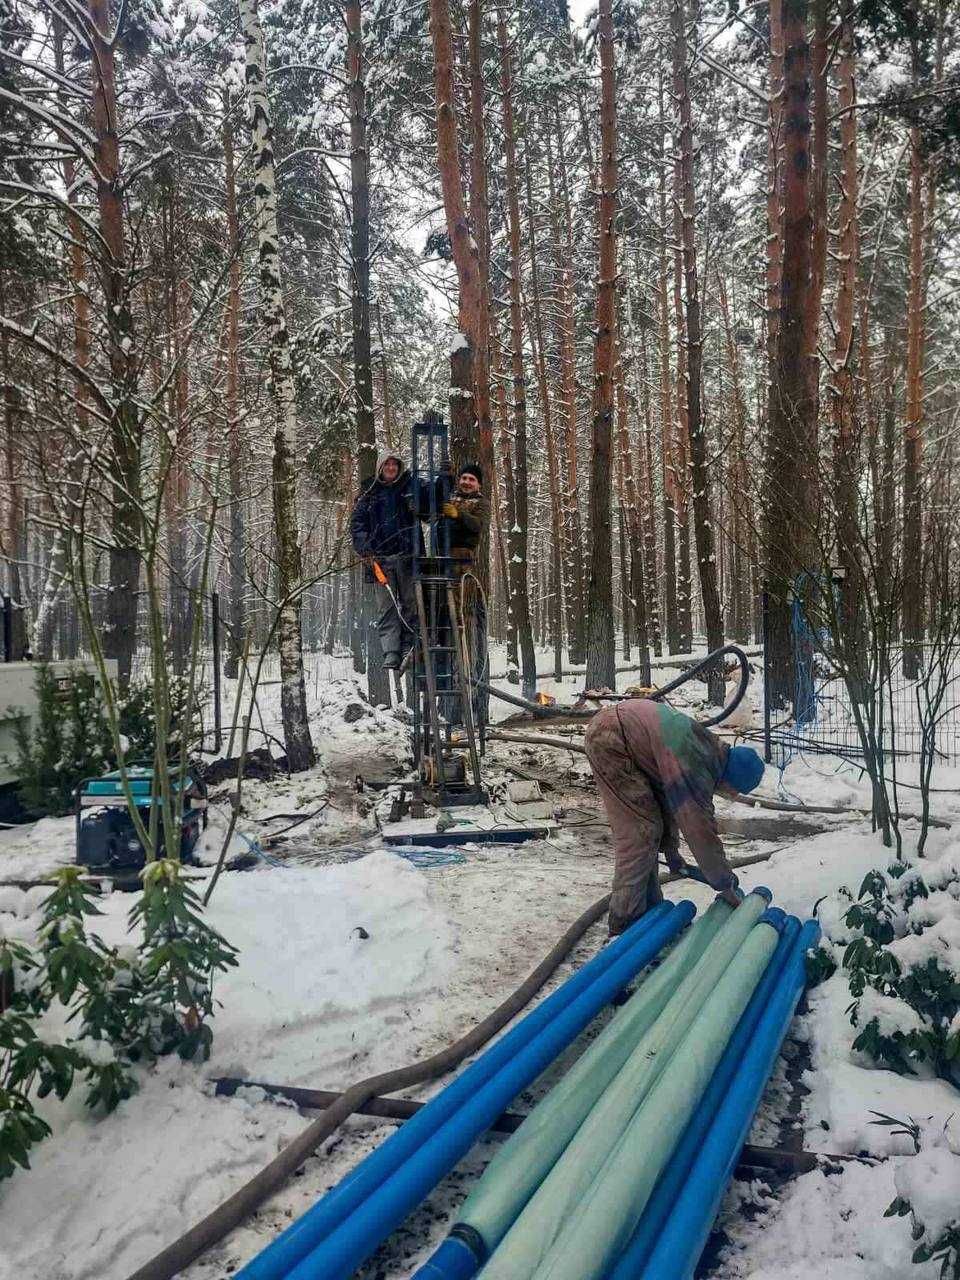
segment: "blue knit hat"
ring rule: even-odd
[[[734,746],[729,751],[725,767],[720,780],[741,794],[752,792],[759,784],[764,774],[764,762],[757,752],[752,748],[744,746]]]

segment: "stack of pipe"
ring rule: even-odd
[[[247,1265],[237,1274],[243,1280],[345,1280],[455,1165],[503,1110],[574,1041],[589,1023],[691,922],[696,909],[690,902],[660,904],[602,951],[504,1036]]]
[[[766,905],[769,895],[761,889],[748,896],[736,912],[718,902],[499,1152],[465,1205],[451,1234],[414,1280],[468,1280],[482,1268],[481,1280],[686,1280],[692,1274],[804,985],[804,956],[820,932],[813,920],[806,925]]]
[[[462,1209],[457,1224],[415,1280],[489,1280],[687,1280],[696,1264],[804,985],[804,958],[820,930],[769,906],[770,892],[758,888],[735,910],[718,900],[683,937],[498,1153]],[[493,1121],[693,919],[695,907],[663,903],[605,949],[487,1051],[240,1272],[241,1280],[346,1280],[456,1164]]]

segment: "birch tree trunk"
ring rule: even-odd
[[[611,453],[614,403],[613,362],[616,316],[617,247],[616,226],[618,171],[612,0],[600,0],[598,28],[601,68],[599,243],[599,264],[597,289],[592,438],[593,461],[590,489],[591,566],[588,591],[586,687],[615,687],[615,649],[613,603],[611,506]]]
[[[536,658],[531,625],[528,586],[529,526],[526,392],[523,358],[523,333],[520,282],[522,267],[520,222],[511,61],[505,17],[500,9],[497,25],[500,57],[510,275],[509,282],[514,463],[513,470],[514,501],[512,522],[508,530],[511,613],[516,626],[520,662],[522,695],[529,700],[536,695]]]
[[[289,332],[287,327],[282,284],[276,182],[263,35],[256,0],[238,0],[246,57],[246,89],[250,112],[255,208],[261,288],[261,318],[268,340],[271,390],[276,418],[273,448],[273,505],[278,559],[279,617],[277,632],[280,659],[282,723],[289,766],[293,773],[311,768],[315,760],[307,712],[303,664],[301,624],[303,583],[297,509],[297,418]]]

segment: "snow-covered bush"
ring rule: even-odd
[[[902,1126],[914,1138],[915,1154],[901,1159],[895,1173],[896,1198],[887,1209],[885,1216],[911,1216],[913,1238],[917,1244],[913,1254],[913,1263],[940,1262],[940,1280],[960,1280],[960,1155],[951,1149],[945,1134],[931,1135],[915,1124]]]
[[[11,1175],[17,1165],[28,1168],[28,1149],[50,1133],[49,1125],[35,1113],[32,1099],[54,1092],[64,1099],[79,1074],[87,1083],[86,1105],[111,1111],[137,1088],[133,1066],[175,1051],[186,1060],[210,1055],[214,976],[236,963],[236,950],[202,920],[199,900],[182,878],[180,864],[173,859],[151,863],[144,874],[144,890],[130,914],[130,927],[143,926],[140,947],[113,948],[87,929],[87,918],[101,914],[75,866],[59,871],[53,892],[45,899],[37,949],[0,937],[0,1179]],[[76,1023],[76,1034],[63,1042],[47,1034],[42,1016],[56,1003],[66,1007],[68,1023]]]
[[[854,1001],[848,1010],[852,1024],[859,1030],[852,1047],[879,1064],[903,1074],[914,1074],[918,1063],[925,1063],[936,1075],[956,1083],[960,1066],[960,909],[952,896],[941,887],[932,894],[919,870],[896,862],[886,873],[870,872],[862,883],[859,898],[845,911],[844,924],[853,934],[842,957]]]

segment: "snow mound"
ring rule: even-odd
[[[960,1156],[943,1145],[923,1149],[917,1154],[899,1162],[895,1175],[897,1194],[910,1203],[916,1220],[924,1225],[924,1240],[931,1245],[951,1226],[960,1225]]]

